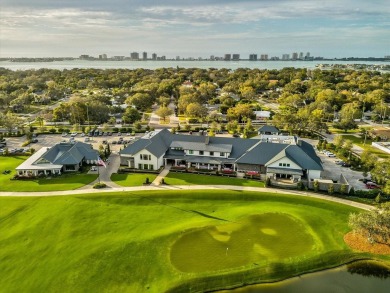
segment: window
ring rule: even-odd
[[[282,166],[282,163],[279,163],[279,166]]]
[[[209,152],[210,156],[214,156],[214,152],[211,151]]]
[[[154,170],[154,166],[151,164],[149,164],[149,170]]]
[[[144,164],[144,168],[142,169],[148,170],[148,166],[150,166],[148,164]]]
[[[290,164],[287,164],[287,167],[290,167]]]
[[[199,151],[199,155],[204,155],[204,151]]]
[[[225,156],[225,153],[224,152],[220,152],[220,156]]]
[[[142,164],[138,164],[138,169],[142,169]]]
[[[189,154],[193,154],[193,150],[189,150],[188,152]]]
[[[143,160],[151,160],[151,155],[145,154],[140,154],[140,159]]]

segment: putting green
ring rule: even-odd
[[[287,258],[302,255],[311,250],[314,244],[314,240],[301,221],[287,214],[279,213],[265,213],[250,216],[242,219],[238,222],[225,224],[217,226],[210,226],[186,232],[172,245],[170,256],[172,264],[179,270],[185,272],[200,272],[220,270],[243,266],[259,261],[278,261]]]

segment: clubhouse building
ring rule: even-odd
[[[149,133],[120,151],[121,165],[140,170],[157,170],[163,166],[168,165],[179,168],[193,168],[199,170],[212,170],[222,172],[231,170],[233,172],[250,174],[273,178],[289,178],[295,182],[305,179],[309,181],[320,178],[323,167],[320,159],[311,145],[295,137],[273,136],[283,139],[272,139],[269,135],[248,139],[228,137],[211,137],[207,136],[172,134],[169,130],[164,129]]]
[[[63,172],[71,172],[78,171],[83,164],[96,164],[98,159],[98,152],[92,148],[90,144],[75,141],[75,142],[57,144],[50,148],[45,147],[40,149],[20,165],[16,169],[18,176],[60,175]]]

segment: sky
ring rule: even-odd
[[[249,54],[266,54],[270,57],[297,52],[310,52],[311,56],[322,56],[328,58],[353,57],[383,57],[390,54],[390,0],[384,0],[197,0],[30,0],[0,0],[0,57],[77,57],[82,54],[97,56],[104,53],[110,56],[130,56],[131,52],[165,55],[169,58],[180,57],[196,57],[222,56],[227,53],[240,54],[242,58],[248,58]]]

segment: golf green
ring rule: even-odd
[[[275,213],[266,213],[264,214],[252,215],[237,222],[203,228],[192,231],[186,233],[174,243],[171,249],[171,261],[175,267],[184,272],[201,272],[226,269],[247,265],[255,262],[267,260],[278,261],[290,257],[298,256],[304,254],[312,248],[314,241],[301,222],[287,214]]]

